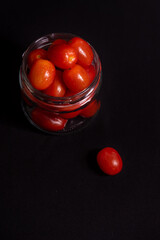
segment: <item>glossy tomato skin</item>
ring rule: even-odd
[[[67,44],[66,40],[62,39],[57,39],[55,40],[54,40],[50,46],[49,46],[47,54],[48,56],[48,52],[50,51],[50,48],[52,48],[52,46],[60,44]]]
[[[48,50],[47,55],[49,60],[57,67],[61,69],[65,69],[72,68],[74,66],[78,59],[77,56],[77,54],[74,48],[73,48],[67,44],[63,44],[65,43],[61,44],[52,44],[52,45]]]
[[[31,116],[31,118],[34,123],[41,128],[48,131],[59,131],[64,129],[67,122],[67,120],[62,118],[63,117],[57,116],[59,115],[50,114],[38,108],[36,108],[32,111]]]
[[[63,118],[67,119],[71,119],[77,117],[81,112],[81,110],[75,110],[77,111],[70,112],[66,113],[68,112],[64,113],[62,113],[59,115]]]
[[[104,147],[97,155],[97,162],[101,170],[105,173],[109,175],[115,175],[119,173],[122,170],[123,164],[122,160],[118,152],[113,148],[109,147]]]
[[[57,39],[53,41],[52,45],[63,44],[61,43],[66,44],[67,44],[67,41],[64,39]]]
[[[96,71],[94,66],[92,64],[88,66],[85,68],[85,69],[88,75],[90,80],[90,85],[94,79],[96,75]]]
[[[41,59],[39,58],[46,59],[47,57],[47,51],[43,49],[36,49],[32,51],[31,51],[28,56],[28,65],[30,69],[35,60]]]
[[[95,115],[100,108],[100,101],[95,100],[92,102],[88,104],[90,105],[88,105],[83,109],[82,110],[80,115],[83,117],[88,118],[89,118]]]
[[[52,84],[45,90],[44,89],[44,93],[50,96],[57,97],[62,97],[64,96],[66,91],[66,87],[64,83],[63,84],[62,76],[62,72],[60,70],[56,70],[56,73],[55,78]]]
[[[56,71],[54,66],[50,61],[42,59],[38,59],[33,63],[29,73],[28,77],[32,86],[36,89],[39,90],[43,90],[47,88],[51,85],[54,80]]]
[[[85,69],[81,66],[77,64],[70,69],[64,71],[63,74],[63,80],[67,87],[70,91],[76,93],[80,92],[86,88],[90,85],[90,80],[88,75]]]
[[[76,50],[78,55],[78,64],[79,64],[83,66],[89,66],[92,62],[94,57],[92,49],[88,43],[86,41],[79,37],[73,37],[73,38],[69,40],[68,44]]]

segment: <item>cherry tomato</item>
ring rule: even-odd
[[[39,90],[43,90],[49,87],[52,83],[54,79],[56,71],[54,66],[50,61],[42,59],[38,59],[33,63],[29,73],[28,77],[30,81],[30,82],[34,88]]]
[[[67,106],[67,110],[66,108],[62,108],[62,111],[67,111],[69,112],[61,113],[60,112],[60,116],[66,119],[71,119],[77,117],[79,114],[80,116],[81,110],[82,109],[79,109],[81,106],[79,102],[76,104]],[[64,97],[69,97],[74,95],[76,94],[67,89],[66,93],[65,93]]]
[[[62,43],[66,44],[67,43],[66,40],[62,39],[57,39],[53,41],[52,44],[53,45],[62,44]]]
[[[121,158],[118,152],[113,148],[109,147],[104,147],[97,155],[97,162],[101,170],[105,173],[109,175],[115,175],[119,173],[122,169],[123,163]]]
[[[66,40],[62,39],[58,39],[54,40],[50,46],[49,45],[48,51],[50,51],[50,47],[51,49],[53,45],[62,44],[63,43],[67,44]]]
[[[81,110],[75,110],[77,111],[70,112],[66,113],[68,112],[65,113],[61,113],[60,116],[66,119],[69,119],[77,117],[81,112]]]
[[[60,113],[60,116],[66,119],[69,119],[77,117],[79,114],[80,116],[81,110],[82,109],[78,109],[82,106],[79,104],[79,101],[78,103],[73,106],[73,105],[68,106],[67,109],[68,112],[64,113]],[[76,94],[67,89],[66,93],[65,93],[64,97],[69,97],[74,95]],[[64,112],[66,109],[63,109]]]
[[[88,65],[85,69],[90,79],[90,84],[91,84],[95,77],[96,73],[95,67],[92,65],[89,66]]]
[[[56,73],[55,78],[52,84],[45,90],[44,89],[44,93],[50,96],[57,97],[63,97],[65,95],[66,89],[65,85],[62,80],[62,72],[60,70],[56,70]]]
[[[64,82],[70,91],[77,93],[83,90],[89,86],[90,84],[90,80],[88,75],[85,69],[81,66],[77,64],[70,69],[64,71],[63,74],[63,78]]]
[[[35,60],[42,58],[42,59],[46,59],[47,57],[47,51],[43,49],[36,49],[32,51],[31,51],[28,56],[28,65],[30,69],[32,65]]]
[[[74,93],[67,89],[67,90],[64,97],[69,97],[75,95],[75,93]]]
[[[92,102],[83,109],[82,110],[80,115],[86,118],[89,118],[95,115],[98,110],[99,110],[100,106],[100,100],[98,103],[97,100],[95,100]]]
[[[58,131],[63,130],[67,122],[67,120],[57,115],[47,113],[44,111],[38,108],[36,108],[32,111],[31,116],[31,118],[34,123],[43,129],[50,131]]]
[[[66,69],[71,68],[74,66],[77,61],[77,54],[74,48],[73,48],[67,44],[57,44],[55,45],[51,45],[53,46],[49,48],[48,51],[47,55],[49,60],[57,67],[62,69]]]
[[[93,54],[92,48],[90,46],[86,41],[79,37],[75,37],[71,39],[70,39],[68,43],[72,47],[77,51],[78,55],[78,62],[80,65],[87,66],[91,64],[93,60],[94,55]]]

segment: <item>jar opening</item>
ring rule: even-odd
[[[26,93],[30,93],[34,98],[47,104],[54,104],[59,105],[64,104],[62,105],[74,104],[78,102],[83,100],[85,98],[93,95],[100,84],[101,76],[101,63],[97,53],[91,45],[90,45],[92,49],[94,56],[93,63],[95,67],[96,71],[96,74],[94,79],[90,85],[85,89],[82,91],[71,96],[57,97],[50,96],[45,94],[45,93],[33,88],[27,76],[28,72],[28,66],[27,61],[29,53],[33,50],[37,48],[41,48],[46,49],[50,46],[53,41],[59,38],[66,39],[64,40],[69,40],[70,38],[75,37],[75,35],[68,33],[70,34],[64,33],[53,33],[51,34],[50,34],[40,38],[32,43],[23,54],[22,57],[22,65],[20,71],[20,81],[21,88],[23,88]]]

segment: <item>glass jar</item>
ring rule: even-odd
[[[22,55],[22,64],[20,68],[19,78],[20,86],[22,97],[22,108],[25,115],[31,124],[42,131],[47,132],[45,133],[59,134],[71,132],[87,126],[90,121],[96,116],[100,108],[101,102],[100,104],[99,93],[101,82],[101,63],[98,55],[92,46],[90,45],[92,49],[94,56],[92,64],[94,66],[96,73],[94,79],[89,87],[88,87],[82,91],[71,96],[58,97],[54,97],[47,95],[42,91],[37,90],[31,85],[29,80],[27,76],[29,71],[27,61],[29,53],[35,49],[41,48],[47,50],[54,40],[59,39],[64,39],[67,41],[76,36],[68,33],[53,33],[42,37],[32,43]]]

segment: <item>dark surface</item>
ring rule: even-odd
[[[160,239],[160,108],[159,85],[160,77],[159,71],[160,55],[160,18],[158,1],[95,1],[73,1],[75,2],[48,1],[42,3],[34,1],[30,2],[5,1],[1,10],[1,95],[1,107],[0,130],[1,135],[0,154],[0,230],[1,240],[41,239],[70,240],[115,240]],[[102,104],[101,110],[95,121],[87,128],[78,133],[61,137],[46,135],[33,128],[26,120],[21,110],[18,77],[18,73],[21,62],[21,55],[30,43],[40,37],[51,32],[70,32],[78,35],[89,41],[97,51],[102,62],[103,74],[103,83],[101,92]],[[124,166],[121,173],[113,177],[107,176],[100,171],[96,163],[96,155],[99,149],[110,146],[118,150],[123,160]]]

